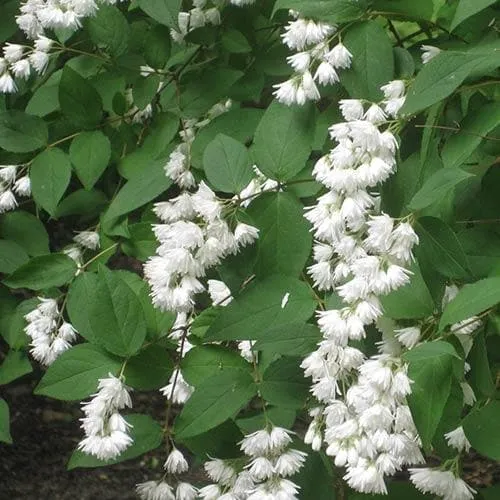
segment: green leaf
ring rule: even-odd
[[[466,435],[471,444],[474,449],[483,455],[495,460],[500,460],[500,433],[498,433],[498,424],[500,417],[500,401],[496,400],[492,400],[483,407],[472,412],[465,418],[462,424]]]
[[[113,200],[104,216],[104,221],[109,221],[134,210],[150,202],[168,189],[172,182],[165,174],[163,169],[164,161],[158,160],[152,162],[146,172],[139,172],[130,179],[120,190]]]
[[[2,333],[6,341],[12,349],[20,349],[28,345],[29,339],[24,330],[26,326],[26,321],[24,316],[33,310],[39,303],[38,298],[32,298],[21,302],[17,307],[13,304],[9,304],[16,308],[11,312],[8,323]],[[4,296],[3,301],[6,300]]]
[[[372,8],[377,11],[382,12],[388,16],[391,14],[403,14],[405,17],[414,18],[418,20],[424,20],[431,21],[433,16],[434,8],[434,4],[433,0],[419,0],[418,2],[414,2],[406,0],[374,0]]]
[[[288,276],[274,275],[253,285],[229,304],[214,321],[205,336],[205,340],[251,340],[259,337],[273,328],[290,323],[305,322],[313,314],[316,304],[311,292],[306,284],[294,278]],[[288,301],[282,306],[286,294],[288,294]]]
[[[461,279],[465,279],[470,277],[470,275],[467,258],[454,232],[446,223],[439,219],[431,217],[423,217],[418,220],[416,228],[421,242],[417,248],[417,254],[423,258],[436,270],[447,277]]]
[[[33,196],[35,202],[47,211],[51,216],[55,215],[57,206],[69,184],[71,176],[71,164],[67,154],[60,149],[56,148],[51,148],[40,153],[34,160],[30,170],[30,177]]]
[[[146,325],[142,306],[138,298],[131,288],[122,280],[117,272],[110,271],[105,267],[101,267],[98,275],[99,281],[89,301],[87,313],[89,317],[89,322],[95,340],[106,349],[114,354],[121,356],[129,356],[136,353],[140,348],[146,336]]]
[[[468,375],[468,380],[476,395],[482,394],[484,396],[488,398],[494,396],[495,386],[490,365],[484,331],[474,335],[474,338],[472,348],[468,356],[468,361],[471,367],[470,371]]]
[[[408,210],[421,210],[438,201],[447,196],[457,185],[474,175],[457,168],[442,168],[429,177],[411,200],[408,206]]]
[[[5,443],[12,444],[12,437],[10,433],[10,420],[9,409],[8,405],[4,399],[0,398],[0,441]]]
[[[455,89],[459,87],[466,78],[473,74],[481,74],[499,66],[498,45],[493,44],[476,47],[465,52],[461,52],[449,50],[444,50],[426,64],[425,64],[408,90],[406,101],[400,112],[402,114],[411,115],[417,113],[449,96]]]
[[[98,285],[99,281],[97,274],[85,272],[78,275],[68,288],[67,303],[67,311],[72,324],[82,337],[91,342],[98,343],[90,323],[88,311],[94,292]]]
[[[254,346],[254,350],[283,355],[297,356],[309,354],[316,349],[318,343],[321,339],[321,334],[316,326],[299,322],[283,325],[265,332],[261,339],[256,336],[257,340]]]
[[[144,110],[146,106],[150,105],[154,98],[158,90],[159,84],[161,80],[159,75],[155,74],[151,74],[143,78],[142,75],[135,83],[133,89],[133,99],[134,103],[139,109]]]
[[[167,350],[161,346],[155,345],[151,345],[135,356],[129,359],[124,373],[126,384],[138,390],[155,390],[167,385],[169,379],[173,368],[173,363]]]
[[[101,97],[94,87],[88,81],[66,64],[63,71],[59,87],[59,100],[61,109],[63,113],[73,125],[86,129],[96,127],[101,120],[103,111],[103,106]]]
[[[7,239],[15,242],[23,248],[28,255],[33,256],[45,255],[49,253],[49,238],[44,226],[38,218],[27,212],[16,210],[16,211],[3,214],[0,220],[0,234]]]
[[[71,281],[77,271],[77,267],[74,261],[69,257],[63,254],[54,253],[47,255],[34,257],[28,262],[20,267],[4,280],[4,284],[12,288],[26,288],[34,290],[41,290],[46,288],[62,286]]]
[[[265,427],[267,422],[271,422],[273,425],[291,429],[295,422],[297,413],[294,409],[278,407],[267,406],[265,413],[261,411],[255,415],[238,418],[236,422],[239,428],[247,435]]]
[[[13,241],[0,239],[0,273],[11,273],[29,260],[28,255],[20,245]]]
[[[260,170],[267,176],[280,181],[285,181],[290,179],[304,168],[311,151],[314,138],[314,110],[313,106],[292,107],[283,105],[274,100],[264,114],[256,129],[254,143],[251,153]]]
[[[460,24],[467,19],[484,9],[496,3],[496,0],[460,0],[457,7],[450,27],[450,31],[452,31]]]
[[[380,298],[385,313],[388,317],[396,320],[403,319],[416,319],[428,317],[434,313],[434,302],[427,286],[422,276],[418,263],[414,263],[410,268],[412,274],[410,283]]]
[[[87,455],[82,452],[75,450],[72,455],[67,466],[68,470],[79,468],[87,468],[102,467],[118,463],[138,457],[146,453],[159,447],[163,440],[163,430],[159,423],[147,415],[139,414],[131,414],[125,416],[125,420],[131,425],[130,434],[133,440],[133,444],[129,447],[115,459],[105,461],[100,460],[93,456]]]
[[[221,42],[222,46],[227,52],[232,53],[246,53],[251,51],[252,49],[246,37],[239,31],[234,29],[230,29],[224,32],[221,37]]]
[[[300,365],[302,358],[290,357],[282,357],[271,364],[264,373],[260,389],[262,396],[266,401],[280,407],[297,409],[302,408],[308,396],[310,384],[308,380],[304,377],[304,373]]]
[[[374,101],[380,100],[382,96],[381,86],[394,78],[394,58],[392,44],[384,28],[378,23],[374,21],[368,21],[354,25],[348,30],[343,38],[343,42],[353,56],[350,69],[340,72],[341,82],[352,98],[364,98]]]
[[[58,90],[60,81],[62,74],[62,70],[59,70],[50,75],[46,82],[35,90],[25,109],[25,111],[31,115],[42,117],[46,116],[59,109],[59,103]]]
[[[147,33],[143,50],[145,59],[148,65],[156,69],[164,67],[170,55],[171,49],[171,40],[168,28],[160,25],[155,26]]]
[[[301,500],[335,500],[338,498],[336,492],[335,483],[335,479],[331,460],[326,457],[323,452],[313,452],[305,447],[301,451],[306,451],[308,455],[304,464],[300,471],[294,477],[294,481],[300,488],[300,496]],[[349,500],[351,500],[351,493],[349,492]]]
[[[156,21],[169,27],[176,27],[178,14],[181,6],[181,0],[138,0],[139,7]]]
[[[145,261],[154,254],[158,244],[153,232],[151,223],[137,223],[129,226],[130,239],[122,243],[122,248],[125,254],[132,256],[140,260]]]
[[[489,103],[484,105],[471,114],[467,116],[460,126],[459,132],[448,139],[445,144],[442,151],[442,156],[445,167],[456,167],[462,165],[478,147],[483,140],[484,137],[500,123],[500,108],[497,103]]]
[[[55,217],[65,217],[71,215],[83,215],[87,218],[96,217],[100,215],[101,211],[105,208],[108,203],[107,198],[103,192],[96,190],[79,189],[72,192],[60,202],[55,213]]]
[[[315,18],[319,20],[326,21],[333,23],[341,23],[354,20],[362,16],[365,12],[368,2],[364,0],[357,1],[349,0],[277,0],[274,6],[274,12],[284,9],[288,10],[292,9],[298,11],[302,16]]]
[[[34,393],[57,399],[70,401],[75,400],[82,400],[97,391],[98,379],[107,377],[109,373],[117,376],[123,361],[105,352],[100,347],[87,343],[74,346],[65,352],[51,364],[36,388]]]
[[[48,140],[48,129],[46,124],[41,118],[16,110],[8,110],[0,113],[0,148],[10,152],[21,153],[34,151],[45,146]]]
[[[69,153],[71,161],[75,168],[76,173],[85,188],[89,191],[95,184],[106,168],[111,157],[111,145],[109,140],[106,135],[99,131],[93,131],[91,132],[84,132],[75,137],[71,143]]]
[[[239,371],[248,372],[249,368],[248,362],[243,359],[236,351],[222,346],[197,346],[188,352],[182,361],[182,372],[183,376],[188,383],[196,387],[206,379],[223,372],[230,372]]]
[[[199,130],[191,147],[191,158],[193,166],[200,169],[202,165],[203,154],[208,144],[220,133],[229,136],[238,141],[245,144],[249,143],[253,136],[256,128],[263,114],[263,110],[252,108],[236,108],[216,118],[205,127]]]
[[[109,5],[101,5],[96,14],[88,19],[87,26],[88,32],[92,41],[98,46],[106,49],[114,56],[118,56],[124,53],[128,46],[130,31],[129,26],[125,17],[117,7]]]
[[[256,269],[257,275],[266,276],[273,273],[294,276],[299,276],[310,254],[312,239],[308,224],[304,217],[304,208],[294,195],[286,192],[268,193],[261,196],[252,203],[249,212],[255,226],[259,228],[259,238],[257,242],[258,250]]]
[[[214,140],[209,143],[205,150],[203,157],[203,165],[208,181],[218,190],[228,193],[237,193],[247,186],[253,177],[250,158],[246,147],[238,141],[230,137],[223,134],[218,134]]]
[[[500,277],[491,277],[476,282],[472,284],[466,285],[460,290],[455,298],[445,306],[443,313],[440,320],[440,329],[444,329],[446,325],[453,324],[478,314],[500,303]]]
[[[0,366],[0,385],[4,385],[25,375],[32,372],[33,369],[27,355],[24,351],[19,351],[10,349],[7,355]]]
[[[193,394],[187,402],[175,423],[175,435],[179,440],[200,434],[220,424],[237,413],[256,393],[256,386],[250,374],[242,371],[223,371],[206,380],[197,386]]]
[[[454,359],[458,357],[451,344],[441,341],[425,342],[402,355],[409,363],[408,376],[413,381],[411,394],[408,399],[413,418],[425,449],[429,449],[450,393],[452,380]]]

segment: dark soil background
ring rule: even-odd
[[[137,500],[134,490],[136,483],[161,476],[161,467],[165,457],[161,448],[136,459],[104,468],[66,470],[66,464],[82,435],[78,420],[82,415],[78,403],[67,403],[33,395],[32,391],[36,383],[36,376],[31,375],[23,378],[3,388],[1,396],[8,402],[11,410],[11,433],[15,444],[9,445],[0,444],[0,500]],[[475,488],[482,488],[500,483],[500,465],[475,454],[471,454],[464,467],[466,480]],[[134,410],[149,414],[160,421],[164,418],[165,400],[158,391],[148,393],[134,393]],[[201,477],[199,473],[191,479],[199,481]]]

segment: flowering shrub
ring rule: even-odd
[[[136,487],[138,496],[146,500],[269,500],[402,497],[421,498],[427,493],[451,500],[472,499],[476,492],[463,478],[462,463],[471,447],[490,459],[500,459],[498,383],[500,272],[498,190],[500,45],[497,2],[419,0],[137,0],[129,3],[110,0],[8,0],[0,24],[3,55],[0,59],[0,271],[2,275],[0,332],[7,348],[0,371],[2,385],[30,372],[37,362],[45,371],[34,392],[60,400],[81,401],[81,439],[67,467],[102,467],[164,447],[164,469]],[[135,393],[159,389],[166,399],[163,422],[133,411]],[[10,443],[8,403],[0,398],[0,440]],[[207,481],[191,482],[189,472],[203,464]]]

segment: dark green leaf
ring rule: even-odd
[[[40,153],[34,160],[30,170],[30,174],[31,186],[35,202],[47,211],[51,216],[55,215],[58,204],[69,184],[71,176],[71,164],[67,154],[57,148],[51,148]]]
[[[7,355],[0,366],[0,385],[4,385],[25,375],[32,372],[33,369],[27,355],[24,351],[19,351],[10,349]]]
[[[315,114],[313,106],[293,107],[286,106],[274,101],[267,109],[256,129],[254,143],[251,153],[260,170],[269,177],[282,181],[288,180],[303,169],[311,151],[314,138],[314,120]]]
[[[304,322],[313,314],[316,304],[311,292],[306,284],[292,277],[276,275],[256,283],[229,304],[214,321],[205,336],[205,340],[250,340],[261,337],[263,333],[281,325],[297,322]],[[285,302],[286,294],[290,294]]]
[[[300,323],[291,323],[266,331],[261,338],[254,336],[257,340],[254,346],[256,351],[264,351],[277,354],[295,356],[308,354],[315,350],[321,337],[319,330],[316,326],[310,324]]]
[[[57,217],[65,217],[71,215],[83,215],[87,218],[98,216],[108,203],[106,196],[100,191],[92,189],[90,190],[80,189],[72,192],[59,203],[55,215]]]
[[[451,23],[450,30],[452,31],[460,24],[467,19],[471,17],[482,10],[496,3],[496,0],[459,0],[453,19]]]
[[[351,68],[340,73],[341,82],[353,98],[364,98],[375,101],[379,100],[383,96],[380,87],[393,79],[394,71],[394,60],[392,44],[384,28],[378,23],[374,21],[368,21],[355,25],[346,32],[343,42],[353,56]]]
[[[500,417],[500,401],[494,399],[483,407],[472,412],[464,419],[463,426],[465,433],[473,448],[483,455],[495,460],[500,460],[500,434],[498,431],[498,424]]]
[[[404,354],[404,358],[409,362],[408,376],[413,381],[411,394],[408,399],[413,418],[425,449],[429,449],[450,393],[453,373],[453,363],[457,355],[451,344],[441,341],[434,341],[421,344]]]
[[[48,140],[48,131],[47,126],[41,118],[27,114],[17,110],[11,110],[0,113],[0,148],[7,151],[19,153],[30,152],[45,146]]]
[[[263,398],[270,403],[280,407],[297,409],[302,408],[308,395],[309,391],[310,383],[304,376],[303,370],[300,366],[302,359],[294,357],[283,357],[272,363],[264,372],[262,384],[260,386],[260,390]]]
[[[364,0],[357,1],[347,0],[277,0],[274,6],[274,12],[282,9],[299,11],[302,16],[315,18],[319,20],[326,21],[333,23],[341,23],[354,20],[362,16],[365,12],[368,2]]]
[[[16,210],[16,211],[7,213],[2,216],[0,220],[0,232],[3,237],[19,244],[29,255],[34,256],[44,255],[49,253],[49,238],[44,226],[38,218],[27,212]]]
[[[223,134],[218,134],[214,140],[207,145],[203,157],[203,165],[208,181],[218,190],[228,193],[235,193],[239,192],[246,187],[253,177],[250,158],[246,147],[238,141],[230,137]]]
[[[176,27],[178,14],[181,6],[181,0],[138,0],[138,3],[141,9],[154,19],[160,23],[170,27]]]
[[[241,32],[234,29],[230,29],[222,34],[221,39],[221,43],[224,49],[230,53],[246,53],[251,51],[252,49],[247,39]]]
[[[29,260],[28,254],[24,250],[19,244],[13,241],[0,239],[0,273],[11,273]]]
[[[471,366],[468,376],[468,380],[476,395],[481,394],[486,397],[492,397],[495,391],[495,385],[490,366],[484,332],[480,332],[479,334],[475,335],[472,348],[468,356],[468,361]]]
[[[114,56],[118,56],[124,53],[128,46],[130,28],[125,17],[117,7],[105,4],[100,6],[95,15],[89,18],[87,26],[90,37],[95,44],[108,50]]]
[[[272,273],[294,276],[299,276],[309,256],[312,239],[308,224],[304,218],[303,206],[294,195],[284,192],[278,193],[266,193],[253,202],[249,210],[254,224],[259,230],[257,266],[256,270],[258,275],[267,276]]]
[[[173,363],[167,350],[161,346],[155,345],[151,345],[135,356],[129,359],[124,373],[126,384],[138,390],[155,390],[167,385],[169,379],[173,368]]]
[[[106,168],[109,162],[111,155],[111,145],[109,140],[101,131],[93,131],[91,132],[84,132],[75,137],[71,143],[69,152],[71,161],[75,168],[76,173],[85,188],[88,190],[92,188]]]
[[[241,371],[248,372],[249,368],[248,362],[241,357],[238,352],[222,346],[197,346],[188,352],[182,361],[182,373],[187,382],[196,387],[206,379],[225,371]]]
[[[34,257],[28,262],[19,268],[7,278],[4,280],[4,284],[12,288],[28,288],[34,290],[41,290],[46,288],[62,286],[71,281],[77,271],[77,267],[74,261],[66,255],[54,253],[47,255]]]
[[[107,377],[109,373],[117,376],[122,363],[121,360],[109,354],[93,344],[85,343],[73,347],[61,355],[49,368],[36,388],[34,393],[61,400],[82,400],[97,391],[98,379]]]
[[[412,198],[408,206],[408,210],[421,210],[442,199],[450,193],[457,185],[473,176],[474,175],[457,168],[442,168],[429,177],[417,193]]]
[[[122,280],[117,272],[109,271],[106,267],[101,267],[99,273],[99,281],[93,293],[88,306],[89,323],[95,340],[112,353],[122,356],[129,356],[136,353],[141,347],[146,335],[146,324],[141,303],[131,288]]]
[[[63,71],[59,87],[59,99],[61,110],[71,123],[79,127],[86,128],[92,128],[98,125],[101,119],[103,111],[102,99],[98,92],[88,81],[66,64]]]
[[[431,217],[423,217],[418,220],[416,228],[421,242],[417,248],[417,254],[423,257],[435,269],[446,277],[463,279],[470,277],[469,269],[466,256],[454,232],[446,223],[439,219]]]
[[[148,65],[156,69],[163,68],[165,65],[170,55],[171,47],[171,41],[169,31],[165,26],[158,25],[155,26],[147,33],[144,45],[144,56]]]
[[[217,426],[238,412],[256,393],[256,386],[250,374],[242,371],[232,371],[223,371],[209,378],[196,387],[195,391],[185,405],[175,424],[175,436],[181,439],[197,435]]]
[[[446,325],[453,324],[478,314],[500,303],[500,277],[491,277],[476,282],[463,287],[452,301],[448,303],[444,309],[440,322],[440,328],[443,329]]]

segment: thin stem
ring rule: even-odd
[[[436,125],[415,125],[416,128],[433,128],[437,129],[453,131],[460,132],[465,135],[471,135],[469,136],[479,137],[483,139],[496,141],[500,141],[500,137],[495,137],[478,134],[477,134],[470,132],[466,132],[462,129],[459,127],[442,126]]]
[[[95,261],[102,256],[110,251],[115,249],[118,245],[118,243],[114,243],[114,244],[107,248],[103,250],[93,257],[88,261],[81,266],[82,270],[89,266],[91,263]]]
[[[81,134],[83,132],[81,131],[80,131],[67,136],[52,143],[47,145],[46,148],[48,149],[65,142]]]
[[[500,223],[500,218],[496,218],[498,219],[475,219],[469,220],[455,221],[456,224],[487,224]]]

